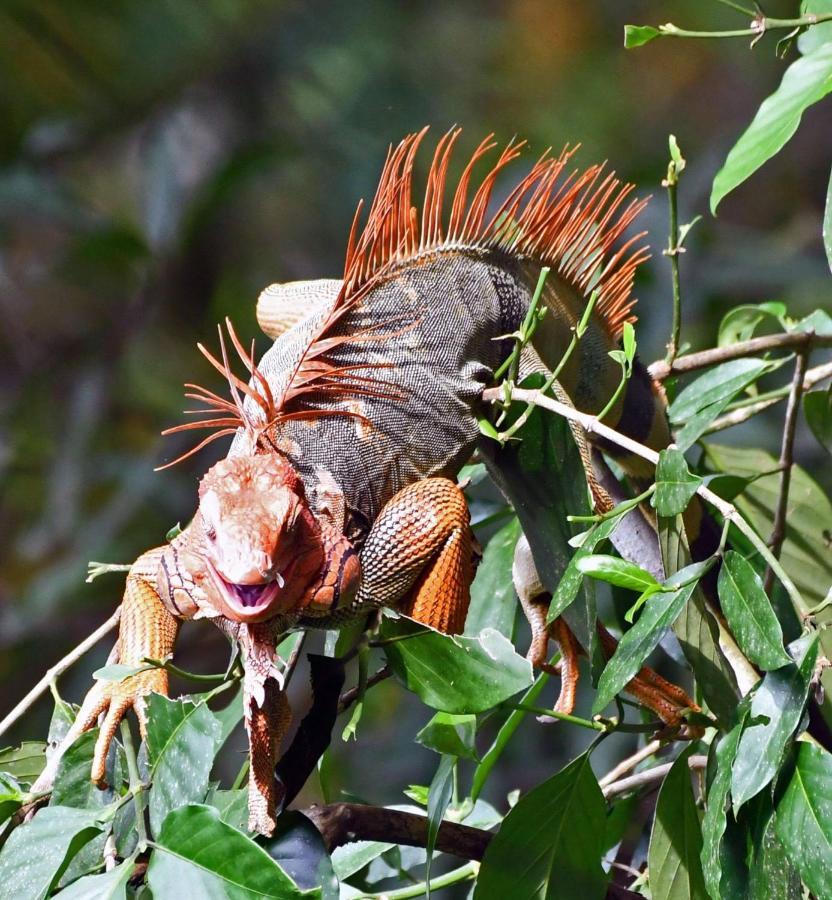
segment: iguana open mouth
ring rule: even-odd
[[[209,568],[216,586],[221,594],[224,601],[231,611],[235,612],[245,619],[268,608],[274,601],[284,585],[284,580],[278,573],[272,581],[254,584],[239,584],[228,581],[209,560]]]

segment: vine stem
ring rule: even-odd
[[[117,626],[120,618],[121,609],[120,605],[107,620],[53,666],[47,670],[45,674],[14,708],[0,722],[0,736],[6,731],[39,699],[41,695],[51,688],[59,676],[76,662],[99,641]]]
[[[806,374],[809,351],[804,349],[797,356],[784,422],[784,429],[779,462],[780,472],[780,481],[773,525],[768,544],[773,556],[779,559],[786,532],[786,518],[792,469],[794,460],[793,455],[796,429],[804,380]],[[770,594],[773,585],[774,572],[770,566],[765,570],[764,589]]]
[[[601,437],[646,460],[654,466],[658,464],[659,456],[657,452],[601,423],[594,416],[584,413],[551,398],[540,395],[538,391],[514,388],[511,392],[511,397],[521,402],[530,402],[580,424],[587,433]],[[724,518],[736,526],[748,539],[784,586],[801,621],[810,609],[797,588],[767,545],[732,504],[724,500],[700,483],[696,492],[710,505],[717,509]],[[484,402],[503,402],[505,398],[505,385],[494,388],[488,388],[482,395]]]
[[[475,860],[470,862],[441,876],[432,878],[430,882],[430,889],[436,890],[456,884],[472,880],[477,876],[481,864]],[[410,898],[418,898],[426,896],[428,886],[426,882],[420,882],[403,888],[387,891],[380,894],[368,894],[364,896],[373,900],[410,900]]]
[[[832,13],[813,14],[791,19],[781,19],[757,15],[749,28],[717,31],[705,31],[682,29],[671,23],[658,26],[659,35],[663,37],[670,37],[696,39],[713,39],[743,37],[761,38],[767,31],[809,27],[823,22],[832,20]]]
[[[664,253],[670,260],[672,285],[672,298],[673,304],[671,337],[667,347],[666,364],[671,368],[679,349],[681,330],[681,287],[679,267],[679,257],[682,251],[679,243],[678,210],[677,194],[679,170],[674,161],[671,161],[666,178],[663,183],[667,190],[669,211],[669,237],[668,246]]]
[[[128,719],[122,719],[120,729],[128,770],[130,790],[134,797],[136,825],[138,837],[138,852],[143,852],[147,846],[148,838],[145,820],[144,788],[139,773],[136,754]]]

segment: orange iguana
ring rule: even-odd
[[[561,359],[592,290],[598,299],[587,331],[559,378],[559,389],[580,410],[597,414],[619,384],[620,368],[608,357],[632,311],[631,289],[636,268],[647,256],[638,235],[622,243],[622,236],[645,204],[602,166],[568,172],[572,150],[543,155],[494,210],[491,201],[498,176],[520,154],[523,142],[510,142],[477,185],[472,184],[474,166],[497,146],[489,137],[478,146],[452,192],[446,174],[460,131],[452,130],[436,144],[422,200],[413,201],[413,163],[426,131],[406,137],[388,156],[366,222],[360,229],[358,212],[348,242],[343,280],[300,283],[266,290],[260,304],[260,323],[275,340],[258,364],[228,326],[229,336],[248,371],[246,382],[233,374],[223,341],[221,360],[200,349],[230,383],[229,399],[191,384],[189,395],[206,405],[205,419],[171,429],[209,428],[210,434],[197,448],[222,435],[234,436],[231,452],[205,475],[199,487],[199,508],[191,524],[167,545],[143,553],[128,574],[116,651],[119,662],[130,665],[171,654],[181,620],[206,616],[241,644],[245,669],[245,717],[251,745],[250,827],[269,834],[275,824],[274,765],[290,716],[275,661],[275,644],[289,628],[330,625],[381,606],[393,607],[420,622],[450,634],[463,630],[474,569],[469,512],[455,478],[480,441],[481,394],[513,346],[512,337],[525,317],[542,265],[551,267],[542,298],[548,310],[524,359],[525,367],[552,368]],[[120,720],[132,706],[144,727],[144,694],[167,691],[167,673],[156,668],[117,682],[99,682],[90,690],[65,744],[103,717],[92,773],[101,782],[107,750]],[[656,449],[669,443],[663,398],[642,367],[637,366],[627,388],[606,422]],[[563,621],[545,626],[546,607],[527,589],[535,574],[524,544],[517,563],[521,592],[534,635],[530,659],[545,666],[550,635],[560,641],[566,666],[560,708],[570,708],[574,690],[576,641]],[[649,670],[642,670],[628,688],[667,722],[678,724],[692,700]],[[648,475],[634,458],[619,456],[621,466],[636,478]]]

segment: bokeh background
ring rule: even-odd
[[[679,197],[681,222],[703,213],[683,256],[684,337],[697,349],[709,345],[722,312],[738,303],[780,299],[797,315],[829,303],[829,275],[819,236],[830,161],[829,106],[814,107],[785,151],[721,205],[717,220],[706,213],[710,183],[723,158],[784,69],[771,36],[750,52],[747,41],[658,41],[634,51],[623,50],[623,25],[672,21],[692,28],[741,27],[744,23],[726,7],[701,0],[524,0],[440,2],[268,2],[260,0],[5,0],[0,11],[0,476],[0,713],[4,712],[63,654],[109,615],[121,595],[119,575],[84,584],[87,560],[129,562],[193,513],[197,480],[222,450],[210,450],[163,474],[152,470],[185,446],[158,433],[180,419],[182,382],[218,383],[193,345],[215,340],[215,324],[229,314],[245,337],[257,335],[253,314],[256,295],[268,282],[339,274],[356,200],[372,193],[388,143],[429,122],[437,135],[455,122],[463,125],[466,150],[491,130],[503,141],[519,133],[536,153],[551,144],[582,141],[581,161],[604,159],[655,197],[644,218],[655,254],[639,279],[641,353],[649,361],[662,354],[670,323],[665,201],[660,183],[666,164],[668,132],[675,132],[688,162]],[[333,744],[334,787],[374,803],[401,801],[403,786],[429,781],[437,757],[410,742],[430,713],[390,681],[372,692],[357,744]],[[527,723],[505,757],[488,796],[502,804],[507,790],[528,787],[559,767],[584,736]],[[226,643],[209,625],[198,623],[184,628],[177,660],[183,667],[214,672],[226,662]],[[77,701],[107,650],[107,642],[60,680],[63,695]],[[45,697],[3,742],[44,736],[51,706]],[[741,439],[772,449],[779,444],[781,412],[746,427]],[[797,458],[817,474],[827,464],[809,436],[800,433]],[[769,15],[796,15],[797,0],[767,0]],[[293,687],[298,708],[307,700],[303,671]],[[228,768],[235,771],[245,743],[238,735]]]

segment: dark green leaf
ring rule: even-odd
[[[85,876],[77,880],[60,892],[60,900],[127,900],[127,883],[135,867],[134,859],[128,859],[112,870],[105,873]]]
[[[680,614],[695,588],[695,584],[691,584],[673,593],[659,592],[654,594],[647,601],[636,624],[623,635],[614,654],[605,667],[598,684],[598,691],[592,708],[594,713],[600,713],[637,673],[651,652],[658,644],[666,628],[670,627]]]
[[[626,49],[631,49],[645,44],[660,36],[660,32],[656,27],[649,26],[624,25],[624,45]]]
[[[205,799],[208,788],[208,777],[221,742],[221,726],[211,710],[203,703],[196,704],[186,699],[172,700],[155,693],[148,696],[148,720],[147,743],[151,783],[149,806],[151,828],[156,835],[169,811],[188,803]]]
[[[688,759],[691,753],[689,748],[678,757],[664,780],[658,798],[648,853],[649,884],[652,900],[706,900],[707,896],[700,858],[702,850],[702,835],[692,788]]]
[[[832,390],[825,391],[815,391],[805,394],[803,398],[804,413],[807,423],[820,444],[828,453],[832,454]]]
[[[457,715],[444,712],[437,712],[432,718],[416,735],[416,741],[440,753],[477,760],[475,745],[477,721],[473,714]]]
[[[773,317],[779,321],[783,320],[787,312],[785,305],[778,302],[766,302],[758,304],[741,305],[731,309],[723,318],[719,326],[717,346],[725,346],[748,340],[753,336],[758,325],[766,318]]]
[[[822,602],[832,582],[832,557],[827,548],[824,532],[832,522],[832,503],[816,482],[800,466],[793,466],[789,495],[789,510],[786,522],[786,537],[781,553],[781,562],[809,605],[814,606]],[[735,503],[757,532],[766,539],[770,533],[780,489],[780,478],[777,459],[766,451],[708,443],[705,447],[705,457],[709,468],[749,478],[768,472],[773,474],[758,477],[736,498]],[[825,652],[832,658],[832,649]]]
[[[431,783],[428,794],[427,813],[428,822],[426,846],[427,861],[425,879],[428,885],[427,896],[430,897],[430,877],[433,855],[440,826],[451,801],[453,790],[453,775],[457,760],[455,756],[443,755]]]
[[[286,874],[304,891],[313,891],[324,900],[339,900],[339,884],[320,832],[310,820],[299,811],[291,810],[280,814],[273,836],[261,841],[261,845]]]
[[[789,859],[797,868],[803,880],[818,898],[832,897],[832,756],[822,748],[812,743],[802,742],[798,746],[796,765],[788,786],[777,807],[776,816],[776,831],[788,854]]]
[[[787,745],[802,717],[818,653],[818,636],[814,633],[796,641],[789,647],[796,662],[767,673],[753,694],[748,722],[742,736],[732,770],[731,792],[735,811],[770,783],[782,764]]]
[[[781,84],[774,93],[764,100],[750,125],[729,153],[725,163],[714,179],[710,201],[711,210],[714,214],[720,201],[780,150],[796,131],[804,111],[832,91],[832,44],[824,44],[790,65],[784,74]]]
[[[716,417],[722,413],[735,396],[746,389],[764,374],[774,370],[781,363],[769,362],[750,358],[727,362],[704,373],[683,389],[668,409],[671,420],[674,424],[686,423],[674,436],[680,450],[684,451],[694,443]]]
[[[606,809],[602,794],[590,766],[588,754],[584,754],[554,776],[523,796],[505,818],[499,831],[489,845],[483,860],[474,894],[474,900],[537,900],[541,898],[548,900],[600,900],[606,892],[606,877],[601,867]]]
[[[61,758],[56,775],[50,805],[79,808],[89,808],[103,806],[112,801],[112,790],[99,790],[92,782],[90,778],[95,743],[98,737],[98,729],[96,728],[79,736]],[[118,789],[122,784],[121,767],[116,777],[113,771],[116,754],[116,743],[113,741],[107,763],[107,780],[111,787]]]
[[[747,707],[743,712],[739,722],[726,734],[719,738],[715,753],[715,772],[707,793],[705,814],[702,823],[702,833],[703,843],[701,855],[701,862],[704,879],[711,897],[724,897],[721,847],[726,827],[726,819],[730,806],[729,801],[732,769],[747,713]]]
[[[511,573],[514,550],[521,531],[517,518],[513,518],[488,541],[471,588],[471,602],[465,624],[465,634],[476,636],[486,627],[491,627],[511,639],[515,620],[517,607]]]
[[[202,805],[187,805],[171,811],[162,825],[147,871],[147,881],[155,897],[193,897],[228,898],[232,900],[254,900],[259,897],[275,900],[320,896],[320,891],[302,892],[279,865],[271,859],[267,852],[246,836],[222,821],[216,809]]]
[[[56,806],[41,809],[30,822],[20,826],[11,833],[0,854],[0,899],[5,900],[40,900],[48,895],[76,854],[103,829],[95,820],[101,810],[83,810]]]
[[[547,615],[547,622],[551,622],[558,618],[575,599],[580,589],[583,575],[579,568],[579,564],[581,560],[591,554],[595,547],[611,536],[618,524],[619,518],[606,520],[596,525],[586,533],[580,547],[571,558],[553,595]]]
[[[36,741],[24,741],[19,747],[13,748],[9,747],[0,751],[0,771],[7,773],[19,781],[30,784],[34,782],[40,774],[46,763],[46,743]]]
[[[803,894],[799,875],[793,863],[793,858],[777,835],[777,816],[773,813],[755,829],[753,858],[749,866],[748,900],[801,900]]]
[[[395,675],[433,709],[460,714],[481,712],[494,706],[529,686],[532,681],[531,664],[515,651],[510,641],[493,629],[485,629],[478,637],[450,636],[431,631],[422,634],[424,627],[404,618],[394,619],[386,618],[380,631],[382,639],[401,638],[383,646],[387,659]]]
[[[783,646],[783,633],[761,581],[754,569],[739,553],[730,550],[725,556],[718,580],[718,590],[722,608],[732,632],[745,655],[760,668],[767,671],[789,664],[791,660]]]
[[[657,589],[661,586],[650,573],[636,565],[614,556],[608,555],[587,555],[577,560],[576,567],[580,573],[617,586],[639,592],[652,589]]]
[[[678,448],[660,450],[656,473],[656,489],[650,501],[660,516],[673,516],[684,512],[703,479],[690,473],[683,453]]]

